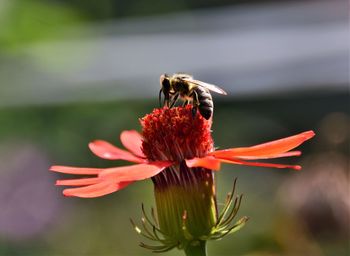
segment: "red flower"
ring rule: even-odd
[[[64,196],[91,197],[97,197],[112,193],[122,189],[131,184],[132,182],[154,177],[172,165],[179,166],[184,160],[188,168],[200,167],[212,170],[219,170],[221,163],[280,168],[289,168],[297,170],[302,168],[298,165],[289,165],[248,161],[254,160],[296,156],[300,155],[301,151],[290,151],[315,135],[313,131],[307,131],[296,135],[249,147],[232,148],[213,151],[213,143],[210,132],[211,120],[207,121],[198,114],[194,119],[189,105],[188,107],[167,108],[157,109],[140,120],[143,128],[142,136],[136,131],[122,131],[120,139],[126,150],[117,147],[103,140],[97,140],[90,143],[89,148],[96,155],[101,158],[111,160],[125,160],[136,164],[123,167],[105,168],[86,168],[63,166],[52,166],[50,170],[61,173],[94,176],[87,178],[58,180],[55,185],[72,186],[76,187],[63,190]]]

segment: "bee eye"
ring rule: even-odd
[[[163,87],[164,88],[166,89],[170,88],[170,84],[169,77],[165,74],[164,74],[160,76],[160,83]]]
[[[164,78],[165,80],[165,74],[162,74],[160,77],[160,83],[162,86],[163,83]]]

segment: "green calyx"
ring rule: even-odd
[[[198,240],[203,236],[209,235],[213,226],[215,225],[217,216],[216,206],[214,190],[212,179],[209,179],[205,181],[203,180],[195,186],[181,186],[173,185],[166,188],[155,189],[155,197],[160,228],[174,240],[179,241],[181,245],[185,246],[189,241]]]
[[[241,204],[242,196],[234,196],[234,192],[236,184],[235,179],[232,192],[227,195],[226,202],[220,213],[218,215],[215,193],[214,180],[212,175],[209,175],[204,179],[197,180],[195,184],[181,186],[177,185],[173,185],[164,187],[155,187],[155,197],[157,208],[157,215],[152,207],[151,214],[147,214],[142,204],[142,216],[141,221],[143,229],[132,223],[136,232],[153,242],[158,242],[158,245],[149,245],[142,243],[139,245],[155,252],[165,252],[174,248],[183,249],[188,256],[206,255],[206,241],[220,239],[239,230],[247,222],[248,218],[244,217],[234,223],[233,221]]]

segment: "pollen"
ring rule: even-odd
[[[202,157],[214,150],[213,149],[213,141],[211,135],[211,127],[212,121],[204,119],[198,112],[194,115],[192,110],[192,106],[190,105],[184,107],[180,107],[155,109],[149,114],[140,119],[142,127],[142,133],[143,137],[142,150],[147,158],[156,161],[163,160],[180,162],[185,159],[190,159],[196,157]]]

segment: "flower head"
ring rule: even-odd
[[[301,151],[290,151],[314,136],[314,131],[309,131],[281,139],[253,146],[227,149],[214,151],[212,138],[210,132],[211,122],[198,115],[194,119],[189,107],[179,107],[170,109],[166,108],[156,109],[150,114],[141,119],[143,130],[142,135],[133,130],[121,132],[120,139],[126,150],[121,149],[103,140],[97,140],[89,143],[90,150],[98,157],[110,160],[124,160],[137,164],[123,167],[105,168],[88,168],[64,166],[52,166],[50,170],[63,173],[81,175],[90,175],[96,177],[67,180],[58,180],[56,185],[73,186],[78,188],[66,189],[62,192],[67,196],[90,197],[97,197],[112,193],[121,189],[135,181],[146,179],[157,175],[167,167],[185,161],[188,167],[201,167],[216,170],[220,170],[220,163],[228,163],[244,165],[280,168],[289,168],[297,170],[302,168],[298,165],[289,165],[247,161],[250,160],[265,159],[294,156],[299,156]]]
[[[120,140],[126,149],[121,149],[105,141],[99,140],[90,143],[89,147],[93,153],[99,157],[110,160],[123,160],[135,163],[124,167],[104,168],[84,168],[61,166],[52,166],[51,171],[72,174],[92,176],[92,177],[57,181],[56,185],[74,186],[63,191],[65,196],[90,197],[97,197],[112,193],[124,188],[134,182],[151,178],[154,184],[158,218],[154,217],[153,223],[144,213],[143,222],[147,221],[152,227],[153,232],[147,231],[143,232],[135,225],[136,230],[152,240],[156,240],[162,243],[162,247],[143,246],[158,251],[170,249],[176,246],[186,249],[190,245],[200,245],[204,240],[220,238],[239,229],[247,221],[245,217],[232,225],[230,224],[237,213],[241,199],[241,195],[233,199],[233,192],[229,195],[225,206],[219,215],[217,209],[213,171],[219,170],[222,163],[280,168],[288,168],[300,170],[300,166],[250,161],[255,160],[294,156],[300,155],[301,151],[290,151],[315,135],[312,130],[286,138],[250,147],[232,148],[221,150],[215,150],[211,134],[211,120],[206,120],[200,115],[193,116],[192,107],[189,105],[185,107],[165,108],[156,109],[151,113],[140,119],[142,127],[142,135],[135,131],[125,131],[121,133]],[[159,239],[159,233],[164,237]]]

